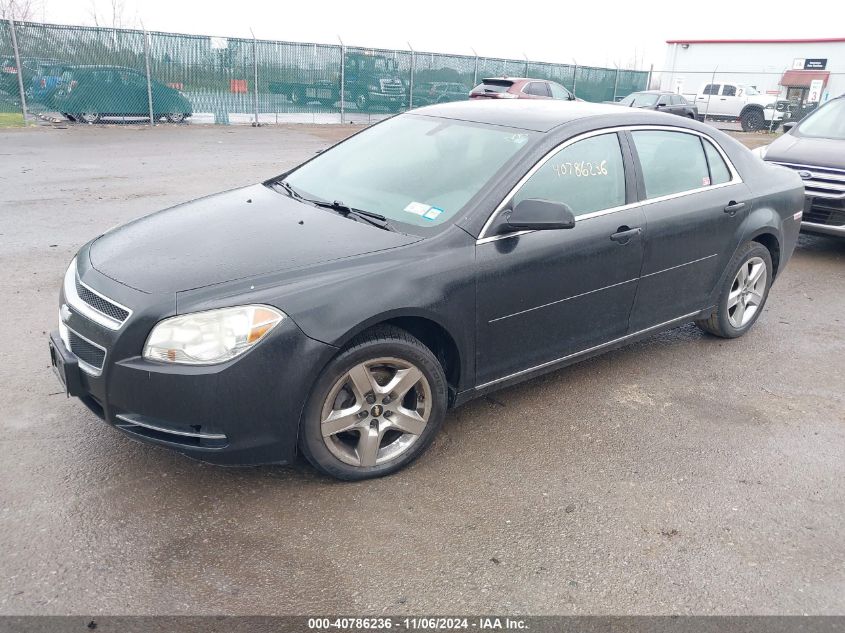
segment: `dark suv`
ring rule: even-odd
[[[575,95],[559,84],[548,80],[525,78],[498,77],[500,78],[486,78],[470,92],[470,99],[494,98],[499,99],[552,99],[576,101]]]
[[[783,124],[788,132],[769,145],[758,149],[754,152],[766,161],[778,164],[795,170],[804,181],[806,198],[801,227],[801,231],[845,238],[845,94],[824,104],[796,124],[790,123]]]

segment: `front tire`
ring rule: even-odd
[[[171,123],[176,123],[176,124],[184,122],[188,115],[184,113],[174,112],[176,113],[168,113],[164,115],[166,120]]]
[[[756,108],[752,108],[742,113],[740,120],[742,130],[747,132],[752,131],[758,131],[762,129],[767,125],[762,110]]]
[[[729,264],[727,276],[720,293],[717,305],[708,317],[695,322],[701,329],[711,334],[724,338],[736,338],[746,333],[758,319],[765,305],[773,278],[773,267],[770,253],[766,247],[756,242],[748,242],[741,247]]]
[[[385,476],[403,468],[422,454],[431,443],[445,417],[448,395],[447,382],[443,368],[431,351],[417,339],[402,329],[382,325],[359,336],[325,368],[315,384],[304,412],[300,430],[299,446],[308,461],[319,470],[338,479],[353,481]]]

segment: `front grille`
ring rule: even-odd
[[[837,200],[818,197],[820,198],[814,198],[810,209],[803,214],[803,221],[832,226],[845,226],[845,199]]]
[[[390,81],[384,80],[380,83],[384,94],[395,95],[402,95],[404,92],[404,88],[401,82],[397,81]]]
[[[106,299],[95,293],[81,283],[77,277],[76,282],[76,290],[79,298],[95,310],[121,323],[122,323],[129,317],[129,312],[125,309]]]
[[[808,172],[812,175],[804,180],[806,196],[834,199],[845,199],[845,170],[814,166],[779,162],[773,161],[777,164],[794,170],[798,172]]]
[[[71,352],[77,356],[81,361],[98,371],[102,370],[104,364],[106,353],[104,349],[92,343],[81,337],[71,330],[68,330],[68,340]]]

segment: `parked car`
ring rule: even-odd
[[[418,84],[415,84],[413,92],[413,105],[416,107],[462,100],[466,100],[468,97],[469,89],[461,83],[453,82],[422,82]]]
[[[801,228],[805,232],[845,238],[845,95],[830,101],[812,112],[798,123],[790,122],[783,126],[788,132],[769,145],[759,148],[754,152],[766,161],[787,167],[795,171],[804,180],[806,200]]]
[[[61,84],[50,97],[50,106],[70,119],[85,123],[97,123],[103,119],[128,117],[149,118],[149,108],[146,76],[134,69],[112,66],[73,66],[66,69],[62,76]],[[182,122],[193,113],[189,100],[177,90],[152,80],[151,85],[154,118],[158,120],[163,117],[172,122]]]
[[[36,101],[41,101],[49,97],[61,82],[61,76],[66,64],[60,60],[44,58],[22,57],[20,60],[23,73],[22,79],[27,98]],[[19,96],[19,89],[17,77],[17,66],[14,56],[4,57],[0,63],[0,90],[14,96]]]
[[[753,131],[769,128],[775,129],[785,120],[789,120],[789,101],[779,100],[776,96],[762,94],[753,87],[734,83],[710,83],[703,85],[694,100],[701,117],[717,120],[739,120],[744,131]]]
[[[498,78],[486,78],[469,93],[470,99],[555,99],[571,101],[577,100],[574,94],[559,84],[551,81],[538,79],[524,78],[496,77]]]
[[[49,336],[51,360],[66,389],[112,426],[133,437],[220,464],[290,463],[300,451],[321,471],[342,479],[362,479],[389,474],[408,464],[430,445],[449,407],[692,320],[711,334],[731,339],[745,334],[760,315],[772,284],[790,259],[798,235],[804,185],[795,171],[765,165],[731,137],[698,122],[635,109],[584,103],[468,101],[429,106],[385,120],[268,181],[189,202],[107,232],[82,247],[67,269],[59,300],[59,329]],[[736,363],[740,352],[723,349],[724,363]]]
[[[617,102],[610,102],[625,106],[644,109],[651,109],[696,119],[698,118],[698,109],[694,104],[690,104],[682,95],[664,91],[654,90],[652,91],[642,91],[633,93]]]

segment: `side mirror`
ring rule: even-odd
[[[798,122],[792,121],[788,122],[783,123],[783,127],[784,133],[789,133],[794,127],[797,123]]]
[[[575,227],[575,217],[570,207],[566,204],[539,199],[525,199],[518,203],[507,218],[507,223],[510,228],[518,230],[537,230],[570,229]]]

